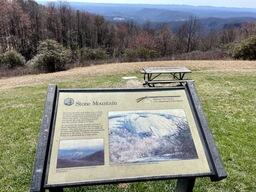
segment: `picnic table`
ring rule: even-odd
[[[186,82],[187,79],[184,79],[185,75],[192,72],[192,71],[185,67],[146,67],[148,68],[143,68],[141,71],[142,74],[144,74],[144,86],[154,87],[157,84],[163,84],[178,83],[182,84],[182,83]],[[165,77],[167,76],[168,78]]]

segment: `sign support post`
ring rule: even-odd
[[[55,188],[49,189],[49,192],[64,192],[63,188],[58,187],[60,188]]]
[[[178,179],[177,181],[176,192],[192,192],[194,187],[196,178],[186,178],[184,179]]]

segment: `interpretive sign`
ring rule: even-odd
[[[225,178],[226,174],[202,113],[194,89],[194,82],[189,82],[184,86],[168,88],[120,89],[56,89],[53,100],[51,122],[49,128],[49,132],[45,153],[45,163],[42,168],[43,172],[41,188],[48,188],[121,182],[161,179],[200,177],[207,176],[217,180]],[[39,168],[35,165],[35,171]]]

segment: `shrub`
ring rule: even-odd
[[[59,71],[64,70],[66,69],[66,65],[71,62],[71,54],[70,50],[65,48],[60,44],[57,42],[53,40],[47,40],[40,42],[38,49],[38,54],[28,62],[28,66],[32,66],[42,71],[51,72]]]
[[[90,61],[99,60],[104,60],[108,58],[108,56],[105,50],[100,48],[97,49],[83,48],[81,49],[80,50],[80,56],[79,58],[80,62]]]
[[[21,54],[14,50],[10,50],[12,51],[8,51],[3,54],[0,55],[0,66],[8,69],[12,69],[19,66],[24,66],[25,64],[25,59]]]
[[[35,56],[30,60],[26,63],[27,67],[32,69],[33,68],[39,69],[42,70],[42,66],[44,65],[43,61],[44,63],[43,59],[44,55],[40,54],[38,54]]]
[[[235,59],[252,60],[256,60],[256,36],[249,38],[239,43],[236,43],[233,47],[231,51],[232,51],[232,55]]]
[[[158,52],[157,51],[144,48],[140,49],[138,49],[137,52],[138,53],[138,57],[145,60],[149,60],[150,58],[150,60],[156,58],[160,56]]]
[[[140,60],[151,60],[155,58],[160,57],[160,55],[157,51],[145,48],[141,48],[133,50],[130,49],[126,50],[124,54],[126,59],[129,61],[134,61],[139,59]]]
[[[127,49],[126,51],[125,49],[124,55],[125,59],[130,62],[135,61],[139,60],[138,59],[138,56],[136,51],[135,50]]]

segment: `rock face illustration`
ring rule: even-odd
[[[176,110],[160,111],[150,111],[128,112],[115,112],[109,113],[109,131],[110,153],[110,162],[115,164],[128,163],[137,163],[161,161],[193,159],[197,158],[197,154],[190,131],[188,123],[186,119],[184,111],[181,109],[174,109]]]

